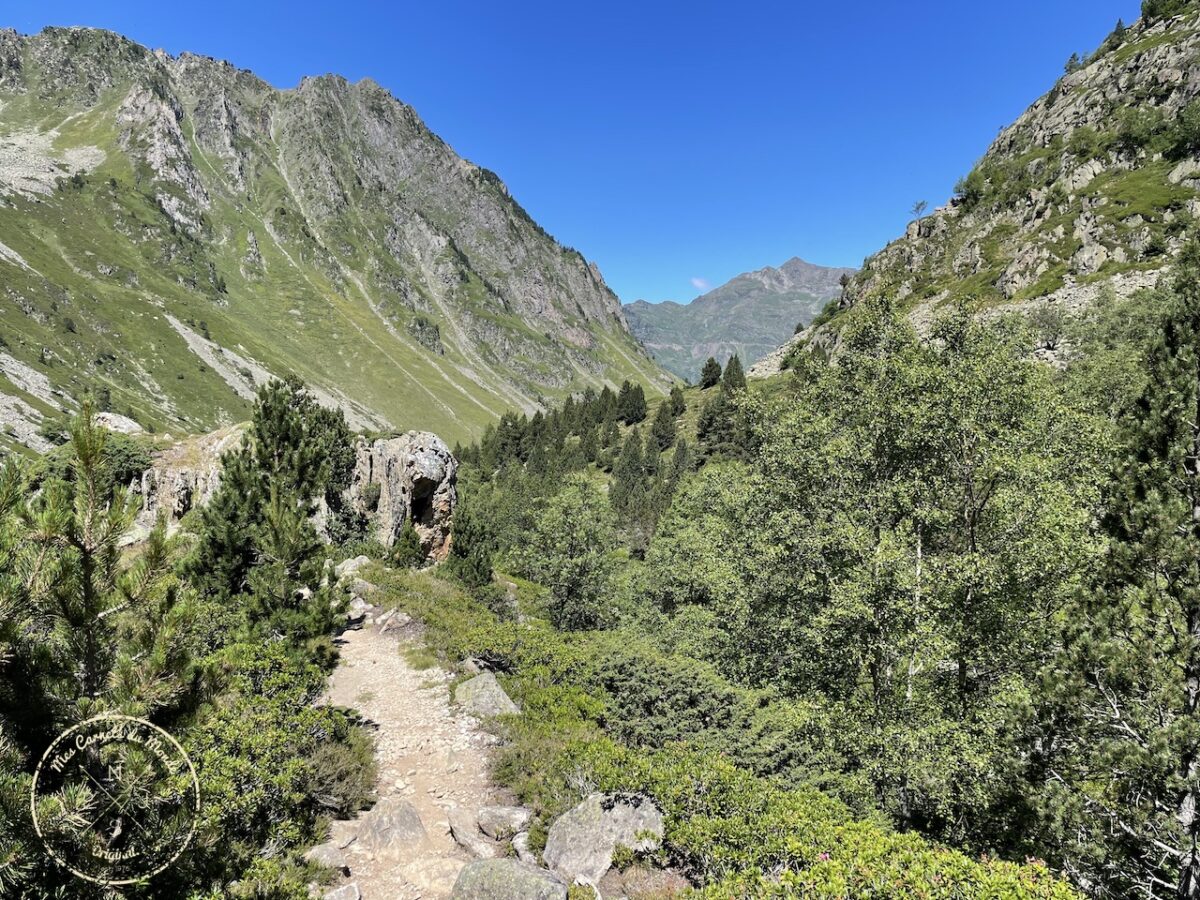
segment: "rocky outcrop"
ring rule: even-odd
[[[451,518],[456,500],[457,462],[444,442],[433,433],[413,431],[399,437],[371,442],[360,440],[356,446],[356,463],[349,494],[354,507],[372,520],[376,539],[387,548],[394,544],[405,524],[411,522],[418,534],[426,558],[443,560],[449,551]]]
[[[465,866],[460,873],[451,895],[451,900],[566,900],[568,893],[567,884],[551,873],[517,860],[507,859],[490,860],[478,860]]]
[[[153,466],[130,486],[131,492],[141,496],[141,505],[131,537],[138,540],[153,528],[158,517],[163,516],[169,528],[173,528],[188,512],[207,503],[220,484],[222,456],[240,445],[246,427],[240,425],[174,443],[155,452]]]
[[[427,432],[409,432],[400,437],[369,442],[360,438],[356,445],[356,463],[348,493],[352,506],[366,516],[375,537],[385,546],[392,546],[407,522],[413,522],[427,559],[439,561],[448,555],[456,497],[457,461],[440,437]],[[133,493],[140,495],[142,503],[132,540],[142,539],[161,514],[170,526],[175,526],[185,514],[209,501],[220,483],[222,456],[239,445],[246,428],[239,425],[175,443],[155,452],[153,466],[130,486]],[[338,578],[351,575],[363,563],[348,560],[345,569],[337,573]]]
[[[490,672],[485,672],[458,685],[454,692],[455,702],[459,704],[470,714],[479,718],[510,714],[517,714],[521,711],[499,684],[494,674]]]
[[[615,851],[620,846],[640,853],[658,848],[664,833],[663,816],[651,800],[640,795],[607,795],[595,793],[555,821],[549,831],[543,856],[549,868],[567,881],[596,885],[611,868]]]

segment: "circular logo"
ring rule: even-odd
[[[150,722],[119,714],[105,714],[80,723],[62,733],[47,750],[36,768],[31,791],[31,811],[34,827],[51,858],[78,877],[107,886],[135,884],[155,876],[177,859],[193,837],[200,801],[199,783],[192,763],[178,742],[168,733]]]

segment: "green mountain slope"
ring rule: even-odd
[[[200,432],[245,417],[253,387],[271,375],[296,373],[345,410],[357,427],[433,429],[452,442],[476,434],[506,408],[529,409],[583,387],[632,379],[657,389],[670,381],[630,336],[618,301],[594,267],[547,235],[515,202],[497,176],[460,158],[406,107],[377,85],[322,75],[284,92],[227,63],[188,54],[175,59],[101,30],[49,28],[34,37],[0,31],[0,406],[0,445],[40,446],[35,431],[43,417],[72,407],[89,388],[111,395],[112,407],[149,427]]]
[[[723,364],[736,353],[746,362],[755,361],[793,334],[797,323],[809,324],[829,300],[839,294],[841,277],[854,274],[854,269],[819,267],[796,257],[777,268],[769,267],[743,274],[684,305],[670,301],[655,304],[640,300],[624,307],[632,331],[663,366],[678,376],[696,381],[703,362],[711,355]]]
[[[944,206],[908,226],[906,233],[866,260],[841,299],[846,307],[872,296],[886,296],[907,308],[918,327],[923,329],[942,305],[964,301],[977,308],[1002,307],[1033,311],[1046,308],[1066,314],[1085,307],[1110,288],[1121,298],[1152,284],[1181,248],[1200,215],[1200,10],[1189,2],[1180,16],[1143,19],[1112,34],[1090,57],[1068,67],[1070,71],[998,136],[976,167],[960,182],[955,196]],[[752,374],[775,372],[786,352],[774,354]]]

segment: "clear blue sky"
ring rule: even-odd
[[[522,204],[550,233],[596,262],[621,299],[691,299],[703,283],[718,284],[741,272],[796,256],[827,265],[854,265],[902,231],[914,200],[940,204],[1001,127],[1052,85],[1070,52],[1093,50],[1121,16],[1129,23],[1138,16],[1139,0],[1010,0],[980,3],[959,0],[814,2],[602,0],[595,2],[472,0],[293,2],[208,0],[202,3],[43,1],[8,5],[1,24],[29,33],[49,24],[103,26],[172,53],[188,50],[230,60],[285,88],[307,74],[337,72],[353,80],[369,76],[415,107],[428,124],[464,156],[499,173]]]

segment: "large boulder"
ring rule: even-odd
[[[451,834],[455,841],[477,859],[489,859],[500,855],[500,846],[485,838],[478,825],[476,816],[461,808],[448,809],[448,818]]]
[[[485,672],[458,685],[454,692],[454,700],[469,713],[479,718],[485,718],[505,714],[518,714],[520,709],[499,684],[494,674],[490,672]]]
[[[417,811],[408,801],[394,797],[381,800],[363,817],[355,846],[380,858],[389,859],[399,859],[407,851],[425,841],[427,835]]]
[[[566,900],[568,893],[567,885],[552,873],[513,859],[474,860],[463,868],[453,888],[450,900]]]
[[[549,831],[543,857],[548,866],[567,881],[595,885],[610,870],[615,850],[620,846],[641,852],[657,849],[664,833],[663,816],[653,802],[644,796],[633,794],[609,795],[594,793],[554,822]]]
[[[393,546],[407,522],[412,522],[427,558],[438,560],[444,559],[449,551],[451,521],[456,498],[457,462],[444,442],[433,433],[411,431],[399,437],[368,442],[361,439],[356,444],[356,462],[349,494],[353,506],[373,521],[376,539],[387,548]]]

